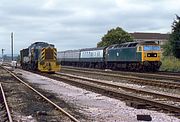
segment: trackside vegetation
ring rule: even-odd
[[[167,71],[180,72],[180,59],[176,58],[173,56],[166,56],[162,57],[162,58],[161,62],[162,60],[162,64],[160,68],[160,71]]]
[[[180,59],[180,18],[177,14],[176,17],[176,18],[172,24],[172,34],[171,32],[169,40],[163,47],[164,51],[163,54],[164,56],[168,56],[172,55],[179,59]]]
[[[175,19],[172,25],[172,34],[170,36],[170,41],[172,48],[172,52],[175,57],[179,59],[180,59],[180,18],[177,14],[176,17],[176,21]]]
[[[169,41],[162,47],[164,51],[163,52],[162,61],[161,59],[162,63],[162,64],[160,68],[161,71],[169,71],[180,72],[180,18],[177,14],[176,17],[176,18],[172,24],[172,33],[170,35]]]

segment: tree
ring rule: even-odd
[[[180,18],[177,14],[176,16],[176,19],[174,21],[172,25],[172,34],[170,36],[170,44],[172,48],[172,52],[173,54],[176,58],[180,58]]]
[[[163,54],[164,56],[168,56],[172,55],[172,47],[170,43],[170,41],[166,42],[163,46],[162,44],[163,51],[164,49]]]
[[[122,28],[118,27],[116,29],[112,29],[107,32],[107,34],[105,34],[102,38],[100,42],[98,42],[97,47],[99,47],[108,46],[114,44],[119,44],[127,42],[129,42],[133,41],[133,39],[130,34],[123,30]]]

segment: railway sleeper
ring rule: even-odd
[[[6,107],[2,104],[0,104],[0,109],[4,109]]]
[[[148,107],[146,106],[150,106],[148,104],[140,102],[132,101],[126,101],[126,105],[137,109],[146,109]]]

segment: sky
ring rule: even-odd
[[[54,44],[56,48],[60,51],[93,47],[96,47],[97,44],[108,30],[115,28],[119,26],[128,32],[145,32],[166,33],[171,32],[171,25],[173,21],[176,17],[175,14],[180,15],[180,0],[0,0],[0,49],[5,49],[4,53],[7,54],[11,53],[10,35],[12,31],[14,34],[14,52],[18,54],[21,49],[27,48],[31,44],[37,41],[42,41]]]

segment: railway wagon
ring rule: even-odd
[[[37,70],[43,72],[56,72],[60,70],[60,63],[58,63],[57,56],[57,51],[54,45],[43,42],[36,42],[32,44],[27,48],[20,51],[20,63],[22,68],[28,70]]]
[[[80,67],[97,68],[107,68],[117,70],[141,71],[157,71],[159,68],[161,64],[160,58],[161,54],[161,50],[159,45],[153,41],[146,41],[142,42],[132,42],[120,44],[117,44],[106,47],[94,48],[90,48],[77,50],[65,51],[59,52],[59,53],[58,57],[61,62],[62,65],[76,66]],[[73,56],[76,54],[75,58]]]

